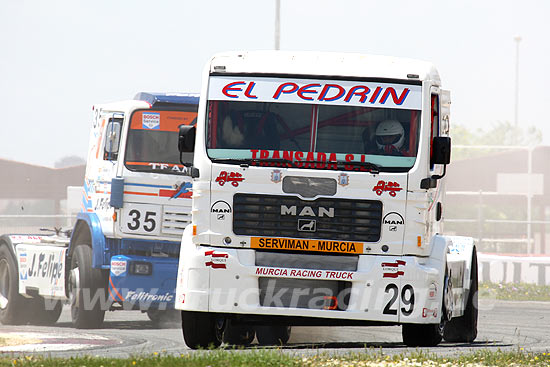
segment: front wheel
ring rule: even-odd
[[[451,319],[445,326],[444,335],[444,340],[451,342],[465,342],[470,343],[474,341],[477,336],[478,304],[478,280],[477,257],[475,248],[474,248],[471,265],[470,280],[470,289],[465,310],[463,316]]]
[[[402,335],[404,344],[410,347],[430,347],[437,346],[441,342],[442,338],[442,329],[441,324],[402,324]]]
[[[58,320],[61,314],[63,306],[62,302],[57,300],[46,300],[42,297],[39,296],[32,300],[31,313],[30,317],[31,317],[30,323],[35,325],[46,326],[51,326],[55,324]]]
[[[73,324],[76,328],[82,328],[86,329],[93,328],[99,328],[104,320],[105,311],[102,307],[102,303],[106,303],[105,283],[105,279],[101,270],[92,268],[92,250],[90,246],[81,244],[76,247],[71,258],[71,269],[69,275],[69,295],[71,306],[71,316]]]
[[[214,317],[211,313],[203,312],[182,311],[181,315],[182,323],[182,329],[184,340],[187,346],[192,349],[196,349],[212,347],[217,347],[222,343],[216,332],[216,321]]]
[[[28,314],[25,308],[29,301],[19,294],[18,285],[19,276],[15,260],[8,248],[4,245],[0,245],[0,323],[7,325],[17,325],[26,323]]]

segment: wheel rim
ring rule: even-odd
[[[8,295],[10,288],[9,268],[9,264],[7,263],[6,259],[1,259],[0,262],[0,309],[4,309],[7,308],[8,300]]]
[[[77,267],[71,270],[69,274],[69,299],[72,310],[78,307],[78,291],[80,287],[79,274],[79,268]]]
[[[446,320],[444,321],[449,321],[452,317],[453,305],[452,284],[450,278],[446,277],[445,281],[444,296],[443,300],[444,302],[444,314],[442,315]]]

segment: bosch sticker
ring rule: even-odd
[[[115,275],[116,276],[118,276],[126,272],[127,268],[127,261],[123,260],[112,260],[111,263],[111,273]]]
[[[143,113],[142,118],[142,127],[143,129],[147,129],[160,130],[160,113],[156,113],[150,112],[148,113]]]

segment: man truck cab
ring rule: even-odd
[[[402,325],[403,340],[408,345],[437,345],[444,335],[447,340],[472,341],[476,335],[477,312],[474,295],[477,285],[476,256],[472,238],[443,236],[444,174],[450,159],[449,116],[450,93],[442,89],[438,72],[432,64],[414,60],[354,54],[283,52],[231,52],[214,56],[205,68],[197,128],[183,127],[180,140],[196,134],[191,225],[183,233],[178,274],[176,308],[182,310],[184,340],[191,349],[227,341],[243,344],[252,340],[254,330],[260,344],[286,343],[291,325]],[[193,144],[181,144],[182,150],[192,150]]]

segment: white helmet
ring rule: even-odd
[[[387,147],[393,146],[398,150],[403,146],[405,138],[404,135],[404,129],[401,123],[396,120],[386,120],[379,123],[376,129],[375,135],[376,137],[376,143],[379,149],[383,150]]]

